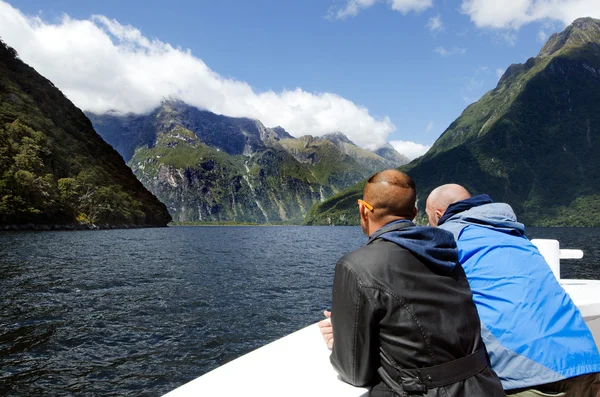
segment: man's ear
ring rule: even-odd
[[[438,209],[438,210],[435,211],[435,213],[438,218],[438,220],[444,215],[445,211],[442,211]]]
[[[363,220],[365,223],[368,219],[368,208],[362,204],[359,204],[359,210],[360,216]]]

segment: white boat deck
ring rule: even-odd
[[[304,396],[351,397],[368,396],[368,389],[353,387],[341,381],[329,361],[330,352],[325,345],[317,325],[313,324],[234,360],[168,393],[165,397],[216,396],[223,395],[258,396]],[[558,241],[551,249],[550,255],[542,246],[544,241],[536,243],[565,289],[579,308],[595,338],[596,344],[600,349],[600,280],[560,280]],[[567,257],[573,258],[571,251]]]
[[[584,280],[567,279],[560,280],[561,284],[570,296],[581,312],[594,337],[597,346],[600,351],[600,280]]]
[[[165,397],[215,396],[225,395],[246,396],[270,396],[274,397],[287,396],[323,396],[334,397],[339,396],[356,397],[368,395],[368,389],[354,387],[341,381],[329,361],[330,352],[322,338],[317,324],[313,324],[230,362],[168,393]]]
[[[567,292],[578,307],[586,320],[587,323],[595,318],[600,318],[600,280],[587,280],[567,279],[563,279],[559,281],[563,287]]]

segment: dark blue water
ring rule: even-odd
[[[334,262],[345,252],[360,246],[364,241],[360,228],[292,227],[175,227],[160,229],[60,232],[0,233],[0,395],[160,395],[236,357],[320,319],[322,309],[329,305]]]
[[[0,395],[22,396],[49,395],[158,396],[234,358],[320,319],[323,308],[329,307],[334,264],[342,254],[360,246],[366,241],[359,227],[172,227],[162,229],[59,232],[28,232],[0,233]],[[562,263],[562,277],[600,278],[600,246],[600,229],[532,229],[528,233],[531,238],[558,238],[564,248],[582,248],[586,254],[585,260]]]

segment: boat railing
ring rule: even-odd
[[[581,259],[583,256],[583,251],[578,249],[560,249],[560,244],[558,240],[544,239],[532,239],[531,241],[538,249],[548,264],[556,278],[559,282],[561,280],[560,271],[560,259]]]

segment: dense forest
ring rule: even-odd
[[[117,152],[97,135],[87,117],[66,98],[53,84],[19,59],[15,50],[0,40],[0,228],[17,225],[90,226],[165,226],[171,219],[164,205],[142,186]]]

